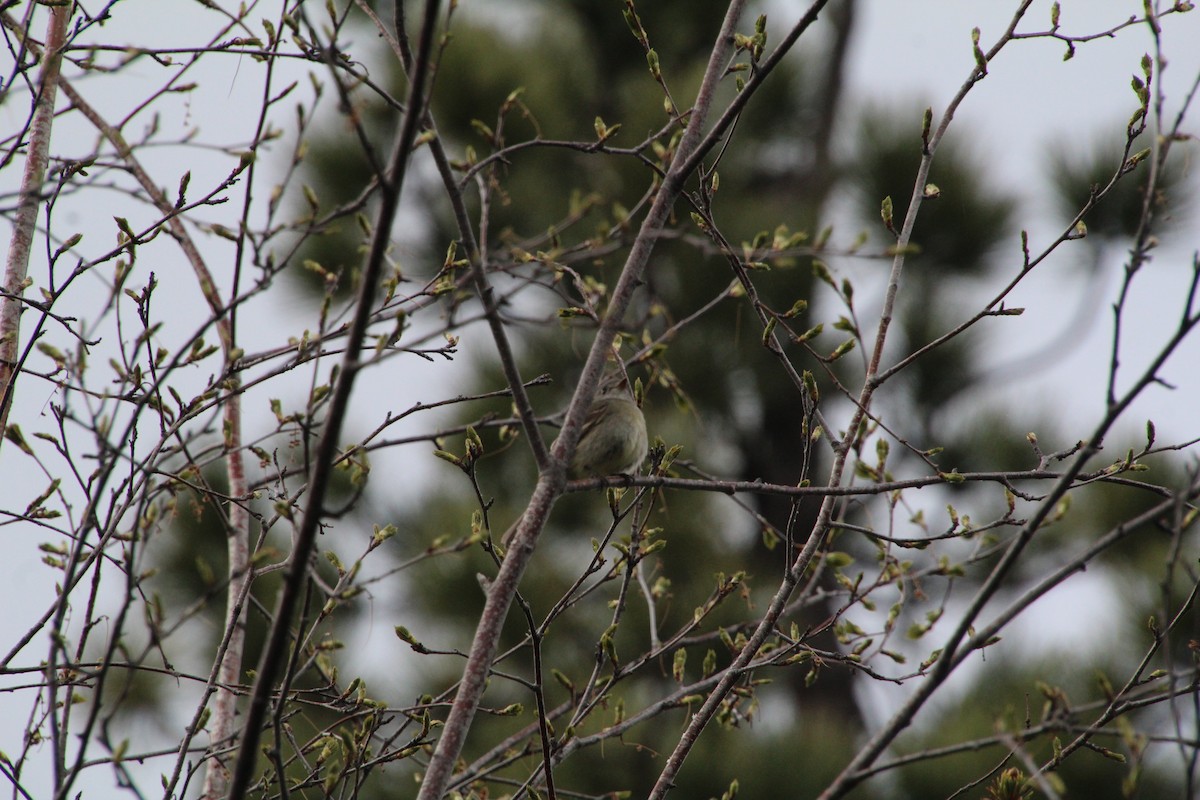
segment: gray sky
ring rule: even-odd
[[[968,139],[990,164],[984,179],[1029,201],[1018,213],[1018,225],[1029,230],[1034,247],[1054,236],[1062,223],[1041,199],[1050,142],[1076,140],[1090,146],[1094,129],[1111,124],[1117,132],[1136,106],[1128,81],[1152,43],[1143,26],[1080,46],[1073,60],[1063,63],[1063,44],[1042,39],[1014,43],[993,63],[990,76],[975,88],[958,116],[950,136]],[[1015,2],[946,0],[870,0],[862,4],[850,71],[852,97],[861,102],[911,103],[915,121],[926,102],[938,116],[972,68],[970,30],[980,26],[985,50],[1006,25]],[[1111,334],[1108,306],[1117,285],[1121,252],[1115,252],[1103,272],[1105,300],[1098,319],[1078,333],[1079,343],[1056,369],[995,390],[1012,396],[1014,415],[1088,420],[1066,433],[1082,436],[1101,410]],[[208,58],[193,78],[201,89],[161,105],[159,125],[166,139],[199,127],[198,140],[229,146],[252,138],[262,66],[248,58]],[[1135,371],[1173,325],[1192,253],[1200,244],[1200,230],[1183,228],[1164,244],[1134,293],[1130,314],[1139,321],[1135,334],[1124,344],[1125,366]],[[992,322],[1006,356],[1035,351],[1041,338],[1053,336],[1070,317],[1071,300],[1084,291],[1070,246],[1062,249],[1014,294],[1011,304],[1028,308],[1021,320]],[[12,642],[51,601],[58,574],[41,564],[37,544],[50,538],[40,531],[10,525],[5,556],[0,562],[0,602],[8,611],[0,621],[0,642]],[[115,43],[195,44],[196,30],[209,30],[214,18],[191,3],[131,0],[114,6],[114,19],[92,35]],[[1193,341],[1176,355],[1163,374],[1178,390],[1153,389],[1130,418],[1138,426],[1153,417],[1164,439],[1200,436],[1196,409],[1200,402],[1200,341]],[[133,224],[153,218],[146,207],[114,192],[99,203],[91,193],[66,203],[61,216],[84,233],[83,253],[96,254],[114,243],[113,215],[128,216]],[[1200,68],[1200,11],[1166,21],[1163,47],[1171,62],[1163,79],[1172,117]],[[149,86],[161,84],[168,72],[145,60],[114,79],[94,75],[78,88],[115,120],[128,112]],[[146,163],[160,184],[172,191],[184,169],[193,171],[193,193],[213,184],[230,169],[227,154],[166,148],[147,154]],[[1068,33],[1092,33],[1111,27],[1141,9],[1142,3],[1113,0],[1063,1],[1062,28]],[[253,324],[262,331],[264,345],[295,333],[294,300],[278,294],[254,307]],[[56,393],[45,383],[24,379],[11,418],[29,432],[48,425],[47,406]],[[7,476],[9,498],[36,496],[49,479],[30,470],[27,460],[12,446],[0,449],[0,474]],[[0,695],[0,751],[19,753],[29,695]],[[76,113],[58,120],[52,151],[69,155],[89,151],[95,135]],[[185,267],[164,241],[159,248],[145,247],[141,269],[155,269],[162,279]],[[205,315],[189,301],[172,306],[169,333],[183,338]],[[412,391],[389,394],[384,401],[394,409],[427,398],[417,380]],[[303,390],[307,377],[296,373],[269,392],[276,397]],[[357,401],[364,420],[381,417],[379,398],[365,395]],[[0,125],[10,131],[25,111],[12,103],[0,109]],[[264,428],[265,396],[258,395],[259,409],[248,405],[249,429]],[[212,222],[235,222],[239,202],[211,212]],[[1049,2],[1038,2],[1028,18],[1049,27]],[[838,266],[869,285],[871,268],[851,263]],[[214,265],[229,257],[221,242],[204,242]],[[0,189],[11,191],[20,175],[13,167],[0,174]],[[37,285],[45,282],[44,251],[30,271]],[[38,641],[20,662],[34,664],[47,648]],[[391,624],[374,624],[372,637],[391,639]],[[1014,236],[1008,258],[1014,270],[1019,263],[1019,244]],[[287,104],[276,123],[287,130],[293,104]],[[95,294],[72,297],[84,314]],[[281,65],[304,80],[299,62]],[[272,181],[264,179],[255,192],[264,197]],[[22,682],[3,677],[0,687]],[[102,361],[103,347],[92,358]],[[375,466],[386,468],[386,455]]]

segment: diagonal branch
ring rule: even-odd
[[[62,52],[72,8],[69,4],[51,6],[38,91],[23,175],[18,197],[14,228],[8,251],[3,285],[4,295],[0,300],[0,434],[5,430],[17,375],[20,318],[23,304],[21,297],[25,288],[35,226],[47,164],[62,57]]]
[[[602,320],[566,414],[564,425],[552,448],[547,468],[542,470],[528,506],[518,524],[512,543],[491,588],[474,638],[461,683],[423,781],[417,800],[439,800],[444,794],[482,696],[499,641],[501,628],[523,573],[532,555],[534,543],[565,484],[565,466],[576,446],[586,412],[590,406],[613,341],[636,288],[647,265],[659,232],[666,224],[672,208],[687,179],[699,161],[702,133],[716,90],[733,47],[733,35],[746,0],[733,0],[725,17],[675,156],[641,225],[611,297],[608,311]]]
[[[180,217],[180,208],[171,202],[138,161],[119,129],[109,124],[58,71],[66,24],[69,18],[69,5],[51,7],[52,19],[46,47],[47,66],[43,74],[42,92],[31,139],[31,162],[39,160],[33,156],[40,148],[41,174],[34,180],[27,171],[21,199],[31,205],[31,214],[36,214],[36,192],[44,172],[55,90],[59,85],[71,102],[112,145],[163,216],[165,223],[182,249],[199,282],[201,292],[214,315],[227,369],[233,371],[235,347],[232,326],[212,275]],[[228,687],[238,682],[245,636],[241,613],[249,588],[249,513],[241,500],[246,494],[246,477],[241,445],[241,405],[236,376],[228,376],[232,388],[223,408],[226,463],[230,500],[226,529],[230,579],[228,586],[224,641],[214,679],[217,686],[211,725],[213,742],[224,740],[233,733],[236,696]],[[0,422],[6,419],[12,396],[15,360],[9,357],[7,347],[16,348],[19,313],[13,311],[12,328],[8,328],[9,307],[19,305],[23,274],[18,281],[11,252],[5,286],[7,290],[0,318],[0,374],[5,387],[0,406]],[[214,762],[205,782],[215,781],[209,797],[224,794],[224,767]],[[14,235],[13,250],[17,250],[19,237]],[[28,259],[28,242],[25,242],[25,263]],[[20,231],[20,212],[26,210],[24,203],[18,213]],[[28,235],[32,235],[32,215]],[[235,175],[247,165],[241,164]]]
[[[325,425],[316,449],[303,516],[299,527],[284,584],[278,599],[269,635],[261,658],[244,724],[244,732],[228,794],[229,800],[241,800],[245,797],[258,756],[258,746],[275,678],[286,655],[291,616],[303,591],[309,562],[324,509],[324,500],[336,459],[338,441],[356,376],[361,366],[360,356],[390,240],[408,162],[420,123],[439,4],[438,0],[426,0],[417,54],[409,83],[404,116],[389,159],[387,174],[379,176],[381,195],[367,258],[360,280],[359,293],[342,363],[333,392]]]

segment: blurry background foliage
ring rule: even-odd
[[[825,323],[814,347],[826,354],[848,335],[832,326],[847,308],[814,274],[814,258],[827,264],[837,282],[862,279],[853,301],[873,310],[891,239],[880,223],[880,202],[890,195],[902,220],[919,156],[923,98],[892,98],[887,107],[856,108],[845,102],[842,75],[861,4],[840,2],[749,104],[721,161],[713,214],[735,249],[761,232],[803,234],[791,249],[764,257],[771,270],[753,275],[764,300],[778,310],[807,299],[798,330]],[[592,141],[596,116],[622,129],[608,144],[627,148],[666,124],[661,95],[639,46],[612,0],[526,1],[491,9],[460,8],[438,69],[432,111],[455,156],[484,157],[497,147],[476,120],[511,144],[532,138]],[[531,390],[539,414],[562,410],[592,333],[585,318],[559,320],[558,309],[578,301],[569,279],[547,292],[543,265],[521,262],[520,252],[543,252],[606,289],[616,278],[636,221],[625,221],[652,180],[651,168],[635,157],[534,146],[507,157],[496,172],[488,260],[520,353],[525,377],[549,373],[554,383]],[[742,297],[730,296],[630,371],[645,384],[650,436],[684,447],[675,471],[688,476],[692,465],[720,477],[795,484],[802,474],[804,433],[797,392],[759,342],[762,328]],[[820,668],[809,686],[803,668],[761,672],[771,681],[726,724],[705,732],[672,796],[712,798],[736,777],[742,798],[811,797],[850,756],[878,696],[842,667]],[[1021,207],[993,183],[989,158],[960,126],[937,156],[932,177],[943,197],[925,206],[913,237],[920,251],[908,261],[893,358],[917,348],[962,320],[976,305],[964,303],[995,271],[1014,272]],[[1024,434],[1034,428],[1048,449],[1060,448],[1049,414],[1017,419],[985,390],[990,369],[1014,357],[974,332],[918,360],[884,400],[883,411],[917,449],[944,448],[934,459],[942,471],[1033,467]],[[747,594],[727,599],[712,620],[737,626],[773,592],[788,555],[725,496],[667,492],[650,519],[668,545],[654,557],[650,578],[667,592],[659,625],[671,631],[712,593],[715,573],[747,572]],[[908,751],[979,738],[1040,716],[1061,689],[1077,704],[1104,697],[1095,667],[1104,654],[1023,652],[1018,646],[997,654],[899,740]],[[680,202],[629,317],[625,356],[727,289],[732,272]],[[466,650],[483,600],[474,575],[495,570],[479,545],[400,574],[402,600],[375,607],[376,623],[403,624],[428,646]],[[428,548],[436,536],[466,537],[477,503],[463,474],[417,447],[410,458],[440,476],[437,492],[409,499],[378,474],[339,527],[395,524],[400,532],[386,547],[397,563]],[[555,772],[558,784],[586,794],[649,787],[690,713],[683,708],[657,717],[616,742],[578,752]],[[612,518],[601,493],[568,495],[557,505],[521,591],[539,618],[575,579]],[[637,7],[676,100],[691,98],[727,4],[721,0],[653,0]],[[464,406],[459,422],[478,426],[487,454],[477,467],[496,538],[517,517],[536,475],[523,440],[504,448],[495,422],[512,416],[506,399]],[[418,202],[406,202],[397,257],[405,280],[415,285],[437,276],[455,229],[432,169],[418,150]],[[211,590],[201,574],[223,570],[222,536],[209,513],[178,509],[181,546],[162,552],[162,602],[182,609]],[[362,193],[370,172],[348,127],[332,115],[311,133],[302,171],[325,213]],[[944,797],[993,768],[1000,753],[986,749],[914,764],[855,791],[854,797]],[[309,259],[339,278],[333,302],[347,301],[365,237],[348,214],[306,241],[286,274],[318,301],[329,286],[300,265]],[[559,619],[547,641],[546,665],[580,682],[591,670],[596,639],[609,622],[608,593],[600,591]],[[1087,510],[1069,515],[1034,545],[1045,560],[1145,502],[1137,494],[1101,486],[1086,492]],[[1087,220],[1093,237],[1078,249],[1081,298],[1094,271],[1089,248],[1124,241],[1141,205],[1135,179]],[[1045,191],[1061,199],[1064,226],[1100,175],[1112,173],[1115,155],[1053,159],[1047,166]],[[533,699],[517,686],[495,680],[485,705],[524,704],[519,718],[479,715],[467,743],[466,760],[533,720]],[[1131,767],[1084,754],[1061,771],[1073,797],[1117,798]],[[926,575],[897,630],[922,622],[951,582],[977,582],[991,565],[987,557],[963,569]],[[1104,562],[1116,591],[1162,557],[1149,530]],[[1004,513],[998,488],[967,486],[940,492],[962,514],[983,522]],[[488,392],[504,385],[481,327],[466,352],[474,376],[454,391]],[[376,697],[396,706],[459,677],[460,659],[425,657],[406,697]],[[382,147],[400,115],[362,86],[350,98]],[[618,653],[641,652],[647,625],[644,600],[634,597],[615,646]],[[632,678],[615,691],[633,709],[671,680],[669,663],[655,677]],[[371,681],[388,672],[392,653],[358,659],[332,654],[343,670]],[[1159,598],[1132,595],[1112,635],[1133,635]],[[738,498],[778,529],[786,527],[793,506],[780,498]],[[876,548],[864,538],[843,533],[828,546],[872,562]],[[842,402],[820,367],[794,346],[790,356],[817,375],[828,410]],[[468,291],[450,291],[441,300],[444,315],[469,315],[478,303]],[[1141,777],[1143,796],[1174,797],[1169,778],[1149,768]],[[373,77],[400,97],[403,81],[379,72],[393,67],[390,54],[379,51]],[[714,639],[690,649],[688,665],[697,669],[710,647],[725,664],[732,654]],[[377,771],[360,796],[392,796],[393,774]],[[833,609],[816,604],[792,616],[801,628],[822,623]],[[254,665],[263,615],[252,609],[247,667]],[[895,445],[887,469],[901,475],[916,459]],[[527,627],[514,606],[505,645],[518,643]],[[364,23],[352,29],[357,58],[375,33]],[[918,519],[900,535],[940,530],[943,520]],[[796,530],[807,531],[818,503],[801,502]],[[829,460],[822,442],[809,475],[821,481]],[[830,200],[850,198],[853,216],[832,218]],[[520,652],[499,669],[527,671],[528,653]],[[861,369],[861,351],[838,366],[849,377]],[[929,654],[918,640],[910,644],[910,666]],[[336,619],[344,626],[362,606],[350,601]],[[222,603],[203,606],[217,631]],[[440,446],[461,453],[462,436],[447,436]],[[1041,759],[1050,753],[1046,738],[1028,746]],[[550,685],[550,706],[566,698],[563,688]],[[952,407],[953,397],[968,392],[977,402]],[[847,649],[828,633],[818,647]],[[385,364],[404,382],[404,360]],[[318,546],[339,550],[336,537],[325,536]]]

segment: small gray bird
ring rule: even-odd
[[[582,428],[581,434],[568,468],[570,478],[581,478],[634,473],[645,459],[648,451],[648,438],[644,415],[632,396],[627,382],[623,379],[607,387],[594,399]]]
[[[568,466],[568,474],[573,479],[635,473],[648,454],[648,437],[644,415],[635,400],[625,378],[614,381],[606,381],[588,411],[577,446]],[[518,526],[519,519],[501,536],[501,544],[507,547]]]

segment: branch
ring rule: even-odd
[[[5,430],[17,375],[17,356],[22,303],[21,296],[26,284],[30,253],[46,168],[64,43],[72,9],[70,3],[50,7],[43,62],[24,171],[19,192],[13,232],[8,251],[3,287],[4,295],[0,300],[0,416],[0,434]]]
[[[552,508],[565,486],[565,466],[574,450],[612,344],[635,289],[648,262],[659,232],[665,226],[673,205],[698,160],[694,159],[715,92],[733,45],[733,33],[746,1],[733,0],[725,17],[685,130],[669,169],[643,221],[617,283],[566,414],[564,425],[552,448],[548,465],[543,468],[527,509],[519,521],[512,543],[490,590],[455,699],[423,781],[417,800],[439,800],[444,794],[481,698],[498,644],[502,624],[533,551],[534,544]]]
[[[119,130],[108,124],[65,79],[59,79],[47,88],[43,74],[43,98],[50,100],[45,107],[52,116],[54,89],[59,85],[74,105],[114,147],[160,212],[196,274],[203,295],[213,313],[227,367],[233,368],[236,347],[231,325],[211,274],[182,222],[180,208],[170,201],[140,164]],[[225,637],[228,646],[220,650],[212,728],[214,741],[220,741],[230,736],[234,728],[235,695],[224,687],[235,684],[239,675],[245,631],[241,621],[243,603],[249,589],[249,513],[240,502],[230,502],[226,530],[228,542],[230,579],[228,588]],[[229,375],[233,388],[223,407],[226,465],[230,497],[241,498],[246,494],[246,479],[241,447],[241,408],[236,376]],[[6,379],[0,414],[0,421],[6,420],[14,383],[13,363],[3,348],[17,343],[18,313],[11,328],[0,327],[0,372]],[[56,78],[62,42],[52,27],[46,48],[54,60],[54,74]],[[20,285],[13,292],[7,279],[15,279],[11,264],[6,276],[4,310],[19,302]],[[216,781],[209,797],[223,794],[224,767],[215,765],[207,780]],[[44,151],[50,134],[47,120],[42,151],[42,173],[45,165]],[[52,22],[64,13],[65,5],[52,8]],[[77,768],[65,780],[62,790],[68,789],[77,773]],[[37,139],[40,129],[35,115],[33,139]],[[68,14],[59,23],[64,31]],[[247,165],[241,164],[235,174]]]
[[[184,253],[197,278],[201,292],[212,312],[225,359],[231,391],[225,396],[222,406],[227,477],[230,497],[241,498],[246,495],[247,483],[241,443],[241,394],[237,389],[238,379],[233,371],[237,349],[226,305],[219,293],[214,279],[175,206],[142,166],[120,131],[108,123],[65,79],[61,87],[73,104],[116,149],[144,190],[165,218],[165,222]],[[229,559],[229,580],[225,623],[228,646],[222,653],[212,720],[212,742],[222,741],[233,734],[236,697],[227,687],[236,683],[240,674],[244,640],[243,607],[251,576],[249,565],[249,514],[242,502],[230,502],[225,526]],[[223,794],[223,766],[214,763],[205,782],[214,781],[206,798]],[[237,174],[249,164],[243,161],[233,174]],[[212,771],[221,771],[221,776],[212,775]]]
[[[275,676],[288,651],[287,642],[292,613],[302,592],[338,447],[338,441],[354,382],[360,367],[360,355],[390,240],[408,160],[420,121],[439,0],[427,0],[415,64],[410,77],[405,113],[390,156],[387,174],[380,176],[381,195],[368,255],[360,280],[359,293],[343,359],[308,483],[307,500],[283,587],[279,596],[270,632],[261,659],[244,725],[244,732],[228,794],[229,800],[243,800],[258,756],[258,745]]]

